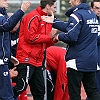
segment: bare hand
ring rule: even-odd
[[[13,66],[17,66],[19,63],[18,59],[12,56],[11,57],[10,61],[15,65]]]
[[[57,33],[57,29],[52,29],[50,33],[50,38],[53,38],[56,33]]]
[[[51,16],[41,16],[42,20],[48,23],[53,23],[54,18],[54,14],[55,13],[51,12]]]
[[[18,73],[16,70],[16,67],[15,67],[9,71],[11,79],[12,78],[17,77]]]
[[[31,3],[30,0],[29,0],[25,3],[23,2],[21,6],[21,10],[24,12],[29,8]]]
[[[55,36],[54,36],[52,40],[54,41],[52,42],[58,42],[59,41],[58,36],[59,35]]]

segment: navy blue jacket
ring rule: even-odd
[[[14,33],[11,33],[11,41],[14,41],[14,45],[12,46],[11,47],[11,52],[14,57],[16,57],[16,51],[18,42],[19,30],[18,28]]]
[[[8,17],[5,9],[4,8],[0,8],[0,64],[8,64],[11,54],[11,49],[10,51],[11,45],[10,33],[9,30],[10,32],[22,17],[24,14],[25,13],[21,10],[20,9],[13,14],[15,15],[12,15],[9,19]]]
[[[98,40],[97,38],[98,42],[97,40],[98,44],[98,61],[99,71],[100,69],[100,18],[98,18],[99,22],[98,35]]]
[[[90,9],[90,8],[87,3],[83,3],[79,5],[70,9],[66,12],[66,14],[69,18],[68,23],[61,22],[55,19],[54,21],[54,25],[53,25],[55,28],[62,29],[60,30],[65,32],[60,34],[59,34],[58,38],[59,40],[64,42],[68,44],[67,49],[68,50],[66,56],[67,67],[73,68],[73,69],[85,72],[92,72],[96,71],[97,67],[97,43],[98,29],[98,25],[99,23],[96,16]]]

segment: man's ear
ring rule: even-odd
[[[93,12],[93,8],[91,7],[90,8]]]
[[[50,5],[48,3],[46,6],[47,11],[48,10],[50,9]]]

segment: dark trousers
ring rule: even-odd
[[[100,95],[100,70],[97,70],[96,73],[96,84],[97,90],[99,93]],[[86,100],[89,100],[87,97]]]
[[[13,95],[13,93],[11,85],[10,76],[9,72],[8,65],[0,65],[0,100],[14,100]]]
[[[45,88],[44,82],[43,71],[43,67],[37,67],[27,64],[19,64],[19,66],[17,68],[18,72],[18,76],[17,80],[16,85],[13,89],[15,99],[22,91],[26,90],[26,89],[29,83],[30,86],[30,89],[32,94],[34,98],[34,100],[44,100]]]
[[[69,92],[70,100],[81,100],[80,91],[81,93],[81,82],[83,85],[88,98],[90,99],[88,100],[100,100],[100,98],[99,94],[96,89],[95,78],[95,72],[82,72],[74,70],[75,69],[68,68],[68,73],[67,71],[68,77],[68,86]]]
[[[97,90],[99,93],[100,95],[100,70],[99,70],[97,71],[96,72],[96,82]]]
[[[49,76],[47,72],[47,100],[53,100],[54,96],[54,89],[56,80],[56,76],[55,73],[51,72],[50,71],[51,78],[50,80]]]

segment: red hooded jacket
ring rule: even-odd
[[[52,100],[68,100],[69,97],[68,92],[68,85],[67,87],[68,80],[66,74],[67,76],[67,71],[65,58],[66,50],[65,48],[54,46],[50,46],[52,47],[48,47],[46,51],[46,58],[47,70],[49,70],[55,73],[56,75],[56,81],[54,93],[54,99]],[[64,87],[62,90],[62,85]]]
[[[44,50],[47,46],[49,43],[49,45],[53,45],[54,43],[50,37],[49,35],[52,29],[52,24],[47,23],[43,21],[42,22],[41,16],[46,15],[48,14],[44,12],[43,12],[40,6],[39,6],[36,8],[37,9],[30,12],[22,19],[20,28],[19,39],[17,48],[17,52],[16,56],[19,61],[19,63],[27,63],[33,65],[37,67],[42,66],[42,62],[44,57],[43,54],[44,54]]]

